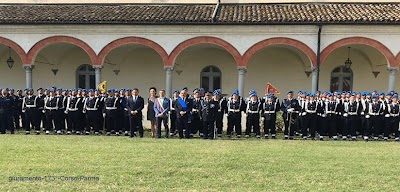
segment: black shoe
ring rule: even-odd
[[[290,137],[289,140],[294,140],[294,138],[292,137]]]
[[[276,139],[276,136],[272,136],[272,139]]]

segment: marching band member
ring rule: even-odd
[[[245,113],[246,113],[246,126],[245,137],[248,138],[249,138],[251,133],[251,129],[253,129],[253,131],[255,134],[256,138],[260,138],[260,119],[261,103],[257,95],[256,91],[251,91],[251,92],[249,100],[248,100],[246,105],[247,105]]]

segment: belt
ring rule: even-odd
[[[306,112],[312,114],[316,113],[316,111],[306,110]]]
[[[95,111],[99,109],[97,108],[87,108],[86,110],[91,111]]]
[[[328,111],[327,110],[326,114],[336,114],[336,112]]]
[[[46,110],[58,110],[60,108],[56,107],[45,107]]]
[[[35,108],[37,106],[35,105],[26,105],[26,107],[31,108]]]
[[[76,108],[72,108],[68,109],[68,111],[78,111],[80,109]]]
[[[381,114],[378,113],[371,113],[368,115],[377,116]]]
[[[192,112],[199,112],[199,110],[197,109],[192,109]]]
[[[240,112],[240,109],[228,109],[229,112]]]
[[[348,115],[357,115],[357,113],[355,112],[349,112]]]
[[[259,113],[259,111],[248,111],[248,113],[255,114]]]
[[[400,115],[398,114],[390,114],[391,117],[398,117]]]
[[[116,110],[118,108],[116,107],[106,107],[106,110]]]
[[[265,114],[274,114],[276,112],[274,111],[264,111]]]

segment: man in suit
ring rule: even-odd
[[[190,117],[190,113],[192,109],[192,106],[191,99],[188,98],[187,93],[185,89],[182,89],[180,92],[179,97],[178,97],[174,107],[176,111],[177,119],[177,126],[179,134],[179,138],[182,139],[183,137],[183,130],[187,130],[185,132],[185,136],[188,140],[190,137],[190,130],[188,124]]]
[[[301,105],[297,99],[293,98],[293,91],[289,91],[287,94],[287,98],[283,100],[281,105],[281,109],[283,113],[282,115],[284,122],[285,126],[284,135],[284,139],[288,139],[293,140],[294,134],[294,130],[296,130],[296,121],[298,117],[299,113],[301,109]]]
[[[215,127],[214,129],[215,119],[216,115],[219,108],[219,104],[218,100],[216,100],[212,99],[212,93],[210,92],[206,92],[204,98],[201,102],[201,112],[203,123],[203,128],[204,132],[203,137],[205,139],[214,139],[215,135]]]
[[[161,138],[161,123],[163,123],[165,130],[165,137],[168,138],[169,136],[168,116],[168,115],[170,108],[170,99],[165,97],[165,90],[163,89],[162,88],[159,92],[159,97],[155,99],[154,108],[157,126],[157,128],[156,132],[157,138]]]
[[[142,116],[142,111],[144,107],[144,100],[141,96],[137,95],[139,94],[139,90],[135,87],[132,91],[132,96],[128,97],[126,107],[128,111],[129,115],[130,129],[130,136],[132,139],[135,135],[135,133],[138,129],[139,135],[142,139],[143,135],[143,131]]]

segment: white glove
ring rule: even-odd
[[[85,114],[86,112],[86,110],[81,111]]]
[[[322,114],[322,117],[326,117],[326,114]]]
[[[42,110],[42,113],[45,113],[45,110]]]
[[[385,117],[390,117],[390,114],[386,114]]]
[[[25,113],[26,111],[27,110],[22,110],[22,113]]]
[[[229,114],[227,113],[224,115],[227,117],[229,117]]]
[[[344,117],[348,117],[348,114],[346,113],[343,114]]]
[[[103,113],[103,118],[107,117],[106,116],[106,113]]]
[[[247,113],[245,113],[244,116],[247,117]]]
[[[66,111],[64,111],[65,114],[69,114],[68,113],[67,109]]]
[[[261,121],[264,121],[266,119],[263,117],[261,117]]]
[[[370,118],[370,115],[366,115],[365,118]]]
[[[302,116],[304,116],[308,113],[304,112],[303,111]]]
[[[294,110],[294,108],[291,108],[286,111],[290,112],[293,112]]]
[[[362,112],[361,111],[361,115],[364,115],[366,113]]]
[[[126,108],[123,109],[126,111],[128,111],[128,109]]]

